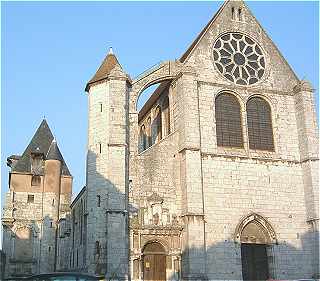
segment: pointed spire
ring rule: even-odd
[[[46,160],[58,160],[62,162],[63,160],[63,158],[59,149],[55,138],[54,137],[49,148],[46,158]]]
[[[120,66],[118,67],[122,68],[113,52],[113,51],[112,47],[110,47],[107,55],[103,61],[101,65],[93,77],[87,84],[85,90],[86,91],[88,92],[90,84],[103,80],[103,79],[107,78],[111,71],[115,66]]]

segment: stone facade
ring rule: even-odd
[[[104,274],[108,280],[157,280],[274,279],[293,279],[319,277],[319,244],[318,138],[313,89],[308,82],[299,80],[274,44],[242,1],[226,1],[185,53],[179,60],[162,62],[133,80],[123,70],[111,50],[94,76],[87,84],[89,117],[86,185],[71,205],[71,214],[60,220],[58,247],[58,269]],[[238,123],[241,145],[221,145],[218,133],[226,123],[219,123],[218,100],[223,94],[232,98],[239,107]],[[249,115],[249,104],[255,99],[262,103],[269,117],[257,116],[268,121],[260,129],[265,132],[271,149],[253,148],[252,130],[257,130]],[[145,89],[157,83],[161,83],[141,110],[137,110],[137,100]],[[234,129],[223,133],[235,135]],[[70,251],[63,254],[69,244]],[[230,73],[230,64],[235,64]]]
[[[67,216],[70,210],[72,187],[72,177],[63,159],[51,132],[45,120],[41,124],[24,153],[20,156],[15,155],[8,157],[8,166],[12,167],[9,176],[9,190],[6,195],[5,205],[2,218],[3,230],[3,251],[6,256],[5,272],[6,277],[49,272],[54,272],[57,268],[57,247],[59,238],[57,234],[60,220]]]

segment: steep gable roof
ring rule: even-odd
[[[239,4],[239,1],[241,5],[249,14],[252,17],[259,28],[261,28],[262,33],[264,34],[285,64],[291,72],[296,80],[299,81],[299,79],[294,71],[286,59],[285,59],[280,51],[276,45],[272,40],[267,33],[253,14],[250,9],[243,0],[225,0],[221,7],[218,10],[212,18],[199,34],[196,38],[191,44],[187,50],[181,57],[179,61],[183,63],[190,57],[192,53],[196,48],[202,39],[209,31],[214,25],[218,18],[223,12],[226,8],[226,6],[233,2]]]
[[[195,47],[202,37],[206,32],[212,24],[223,9],[228,1],[229,0],[225,1],[214,15],[208,23],[202,30],[196,38],[191,44],[188,48],[186,52],[180,57],[179,61],[183,63]]]
[[[31,172],[31,153],[43,154],[45,158],[48,153],[50,146],[52,143],[54,138],[52,133],[45,119],[41,123],[29,144],[25,150],[22,155],[12,167],[12,172]],[[62,163],[62,174],[64,175],[71,176],[70,172],[60,152]],[[60,149],[57,147],[58,150]]]

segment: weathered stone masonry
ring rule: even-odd
[[[319,252],[318,130],[315,113],[314,91],[309,82],[299,79],[243,1],[226,1],[179,60],[162,62],[133,80],[124,71],[111,50],[87,85],[89,122],[86,185],[71,205],[71,213],[60,219],[57,262],[59,270],[69,270],[102,274],[113,280],[186,280],[293,279],[319,277]],[[156,83],[160,84],[141,110],[136,110],[139,97],[146,88]],[[224,95],[234,104],[218,104],[217,99]],[[235,146],[231,139],[236,137],[240,140]],[[66,247],[70,247],[70,253],[62,254]],[[218,116],[217,107],[225,116]],[[12,199],[9,193],[7,207]],[[229,108],[238,108],[234,113]]]

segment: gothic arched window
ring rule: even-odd
[[[147,120],[146,137],[147,135],[147,147],[150,147],[152,145],[151,128],[151,118],[150,116]]]
[[[146,134],[145,126],[143,124],[140,129],[139,140],[140,144],[139,147],[140,148],[140,152],[144,151],[147,147],[147,143]]]
[[[220,146],[239,147],[243,147],[243,138],[242,133],[241,118],[240,105],[237,99],[234,95],[226,93],[222,93],[216,98],[215,103],[216,130],[217,138],[217,145]]]
[[[273,135],[271,113],[271,109],[268,103],[263,99],[259,97],[252,97],[247,103],[247,119],[248,127],[249,147],[250,149],[269,150],[273,151],[274,149]]]
[[[164,115],[165,121],[165,134],[168,135],[170,134],[170,112],[169,101],[169,97],[167,96],[164,101],[163,104]]]
[[[160,141],[162,138],[162,112],[160,107],[159,105],[156,109],[155,120],[154,118],[155,129],[156,133],[155,138],[156,141]]]

